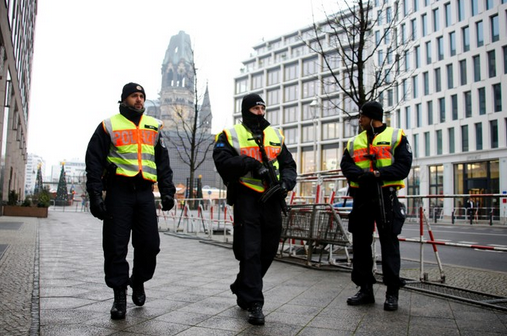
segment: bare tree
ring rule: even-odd
[[[189,197],[193,198],[194,183],[196,170],[206,161],[213,145],[214,139],[210,131],[211,127],[211,114],[203,115],[202,107],[203,95],[199,95],[198,88],[197,73],[197,69],[193,61],[190,65],[192,74],[193,86],[193,104],[191,108],[186,108],[182,105],[175,105],[172,107],[174,120],[171,124],[173,130],[168,137],[169,142],[173,145],[180,160],[189,167]]]
[[[372,100],[383,100],[385,92],[392,96],[392,101],[395,105],[404,100],[404,97],[394,98],[398,84],[397,80],[403,73],[403,64],[410,47],[409,38],[405,35],[407,27],[402,24],[404,18],[400,17],[398,1],[391,2],[383,0],[380,7],[374,8],[373,0],[343,0],[338,3],[342,8],[338,13],[329,14],[324,11],[326,19],[319,23],[313,22],[313,28],[314,36],[305,40],[305,44],[314,52],[320,55],[325,68],[331,73],[323,82],[324,93],[327,97],[331,93],[324,90],[334,84],[357,108],[356,112],[366,102]],[[344,104],[332,103],[332,107],[338,109],[351,118],[350,107]]]

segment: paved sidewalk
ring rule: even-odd
[[[101,223],[88,213],[62,212],[51,211],[48,219],[36,219],[20,217],[0,217],[0,255],[3,247],[7,246],[0,259],[0,335],[181,335],[274,335],[444,335],[507,335],[507,313],[406,290],[400,291],[400,309],[396,312],[383,311],[384,285],[375,285],[377,304],[352,308],[346,304],[346,298],[356,292],[348,272],[326,272],[274,261],[265,279],[265,302],[266,326],[250,326],[246,321],[246,313],[235,305],[235,296],[230,293],[229,286],[236,274],[237,265],[231,250],[187,239],[161,234],[161,250],[154,279],[146,283],[147,301],[144,307],[137,307],[131,302],[129,290],[127,318],[122,321],[111,321],[109,314],[113,299],[112,290],[106,287],[103,279],[101,237]]]

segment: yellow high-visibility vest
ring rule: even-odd
[[[107,158],[108,162],[114,163],[117,167],[116,171],[116,175],[132,177],[141,172],[143,178],[150,181],[157,182],[157,172],[155,160],[155,146],[158,142],[163,125],[162,121],[146,115],[142,116],[138,126],[120,114],[116,115],[103,121],[104,130],[109,134],[112,144]]]
[[[391,127],[386,127],[386,129],[374,138],[371,145],[368,145],[367,132],[363,131],[358,135],[349,140],[347,146],[347,150],[357,166],[361,168],[365,172],[373,171],[373,165],[372,158],[367,155],[374,155],[376,159],[376,168],[386,167],[392,165],[394,158],[394,151],[399,144],[404,133],[402,129],[395,129]],[[404,187],[404,183],[402,179],[395,181],[383,181],[382,187],[388,187],[393,186],[399,189]],[[359,187],[357,182],[350,181],[350,187]]]
[[[224,130],[230,145],[236,150],[239,155],[247,155],[261,162],[262,164],[262,158],[259,147],[255,141],[252,133],[245,127],[241,124],[236,124],[233,128]],[[280,179],[279,170],[279,163],[277,159],[278,155],[280,155],[284,141],[283,133],[278,129],[268,126],[263,132],[263,144],[269,161],[275,169],[276,175],[278,180]],[[267,189],[262,180],[254,178],[251,172],[249,172],[240,178],[240,183],[258,192],[263,192]]]

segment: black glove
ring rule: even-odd
[[[254,176],[259,178],[260,179],[264,179],[268,177],[269,173],[269,169],[265,167],[265,166],[261,164],[259,168],[255,171]]]
[[[372,185],[375,183],[376,183],[376,178],[373,172],[367,172],[359,176],[358,181],[359,185],[367,186]]]
[[[167,211],[171,210],[174,206],[175,203],[174,198],[168,195],[163,195],[161,199],[162,201],[162,209],[163,211]]]
[[[101,220],[105,220],[108,216],[106,208],[104,201],[102,197],[102,193],[96,192],[90,194],[90,210],[93,216]]]
[[[288,193],[288,188],[287,190],[286,182],[282,181],[281,184],[281,194],[282,198],[286,198]]]

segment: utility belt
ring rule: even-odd
[[[118,175],[111,175],[108,177],[106,190],[110,190],[112,188],[130,190],[136,190],[140,191],[145,190],[153,190],[153,182],[146,180],[142,177],[141,173],[139,173],[133,177],[129,177]]]

